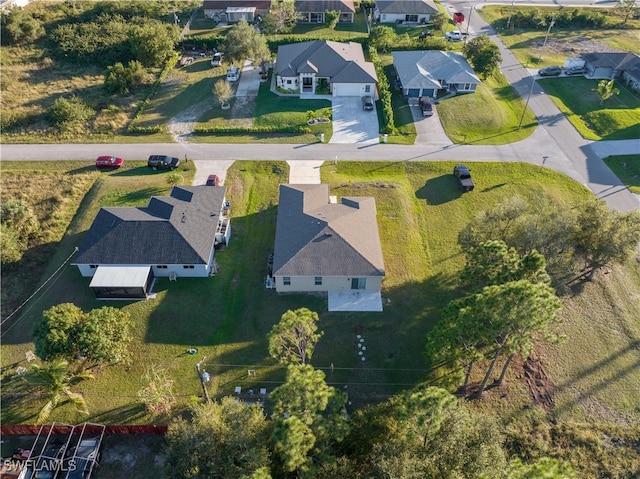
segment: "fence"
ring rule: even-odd
[[[134,435],[149,434],[164,435],[167,431],[167,425],[106,425],[105,435],[116,434],[127,434]],[[2,425],[0,428],[0,435],[37,435],[41,427],[40,425]],[[69,434],[69,426],[60,424],[62,425],[45,426],[43,430],[47,432],[53,428],[53,434]],[[87,433],[101,433],[102,426],[87,424],[86,429]]]

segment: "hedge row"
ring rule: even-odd
[[[211,126],[207,127],[195,127],[193,133],[196,135],[205,135],[218,133],[229,134],[265,133],[281,133],[304,134],[311,133],[311,128],[304,126],[278,127],[269,126],[253,127],[237,127],[215,126]]]
[[[395,129],[394,115],[392,105],[392,95],[389,82],[384,71],[384,67],[379,58],[376,49],[370,46],[369,49],[369,55],[370,59],[374,65],[378,79],[378,88],[380,97],[380,101],[382,105],[382,125],[381,132],[387,134],[392,133]]]
[[[145,127],[141,127],[137,126],[137,123],[144,111],[155,95],[160,85],[177,60],[177,53],[166,62],[165,66],[152,87],[150,93],[140,105],[135,115],[127,128],[127,132],[131,134],[153,134],[163,132],[163,125],[156,125]]]

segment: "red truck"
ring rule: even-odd
[[[464,14],[460,12],[457,12],[453,13],[453,19],[455,23],[463,23],[465,19]]]

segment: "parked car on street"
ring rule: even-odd
[[[459,183],[461,189],[465,192],[472,191],[475,186],[473,181],[471,177],[470,170],[464,165],[455,165],[453,172]]]
[[[467,34],[459,31],[460,30],[455,30],[453,31],[448,32],[445,34],[445,38],[449,41],[460,41],[464,40],[467,36]]]
[[[213,174],[211,175],[209,175],[206,181],[205,185],[208,186],[220,186],[220,179],[217,175]]]
[[[180,159],[175,157],[171,157],[166,155],[151,155],[148,159],[148,167],[155,169],[168,169],[173,170],[180,165]]]
[[[367,95],[367,96],[362,97],[362,102],[364,111],[365,110],[373,110],[374,108],[374,100],[372,96]]]
[[[116,169],[122,166],[124,162],[122,159],[114,156],[99,156],[96,160],[95,164],[97,168],[101,168],[108,169],[106,168]]]
[[[540,77],[541,76],[559,76],[562,72],[562,68],[559,66],[550,66],[540,69],[538,73]]]

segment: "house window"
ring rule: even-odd
[[[406,15],[405,17],[405,21],[408,22],[418,22],[418,15]]]
[[[288,85],[291,85],[292,83],[292,79],[291,81],[290,79],[286,81],[287,86]]]
[[[283,278],[283,285],[288,286],[292,285],[291,284],[291,278],[288,276],[284,277]]]
[[[167,265],[156,265],[156,268],[161,269],[167,269]]]
[[[468,83],[465,83],[464,88],[464,90],[469,90],[471,87],[472,86]]]
[[[99,266],[98,265],[92,264],[91,266],[90,264],[90,269],[95,269]]]
[[[183,269],[194,269],[194,265],[183,265]]]
[[[317,286],[321,286],[322,284],[322,277],[316,276],[314,280],[314,284]]]
[[[365,84],[365,93],[370,93],[371,89],[371,85],[367,84],[366,86]]]

